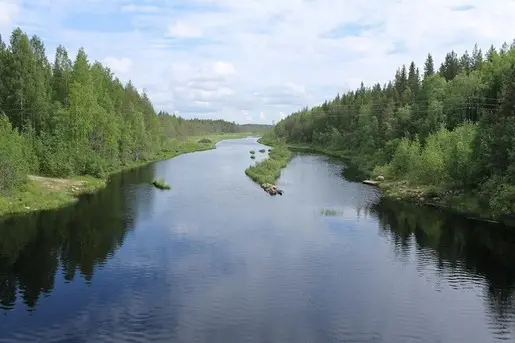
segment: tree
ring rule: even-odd
[[[433,57],[428,53],[424,66],[424,76],[421,83],[414,61],[410,63],[407,71],[405,64],[397,69],[393,78],[382,87],[378,85],[366,87],[362,82],[357,90],[350,91],[311,109],[305,108],[278,122],[274,130],[276,137],[287,142],[320,145],[325,149],[344,150],[352,162],[367,170],[376,169],[393,179],[403,178],[411,181],[442,187],[460,188],[480,194],[493,214],[509,213],[515,211],[515,79],[515,47],[504,44],[499,54],[492,46],[486,55],[489,63],[485,63],[481,52],[476,43],[470,56],[467,50],[459,58],[455,51],[449,52],[442,63],[439,72],[435,75]]]
[[[434,67],[434,63],[433,58],[431,54],[428,54],[424,67],[424,78],[430,77],[431,76],[435,73]]]

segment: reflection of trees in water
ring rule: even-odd
[[[418,207],[413,205],[387,200],[383,200],[372,209],[379,219],[382,230],[386,231],[394,246],[395,251],[404,257],[416,247],[418,252],[433,250],[432,257],[439,273],[450,273],[455,276],[462,276],[470,281],[472,277],[486,280],[485,296],[490,313],[492,328],[500,334],[508,335],[511,330],[507,327],[515,325],[515,304],[514,300],[515,282],[515,231],[479,221],[466,220],[462,217],[447,215],[439,211]]]
[[[102,265],[123,243],[128,230],[132,225],[131,212],[135,212],[133,201],[138,200],[124,194],[129,190],[123,186],[138,182],[141,178],[152,179],[153,167],[147,167],[112,177],[107,188],[91,196],[84,196],[78,204],[58,210],[36,213],[29,215],[9,218],[0,223],[0,308],[9,309],[15,305],[18,295],[29,308],[35,307],[41,293],[49,293],[53,290],[56,274],[60,266],[65,281],[72,281],[78,271],[88,283],[92,279],[95,269]]]

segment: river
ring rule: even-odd
[[[215,150],[186,154],[112,177],[107,188],[94,195],[82,197],[75,205],[58,210],[12,218],[0,223],[0,342],[372,342],[485,342],[515,341],[515,234],[510,230],[445,214],[437,211],[381,200],[376,188],[345,180],[342,176],[343,163],[325,156],[304,154],[296,155],[284,170],[278,183],[286,194],[272,198],[244,175],[244,169],[253,163],[248,150],[261,148],[254,138],[220,141]],[[161,191],[148,184],[155,178],[164,178],[172,187],[172,191]],[[258,161],[267,155],[256,152]]]

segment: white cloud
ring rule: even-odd
[[[451,49],[460,53],[477,43],[485,50],[492,44],[498,46],[515,38],[515,27],[512,23],[515,16],[515,2],[511,0],[372,0],[368,2],[348,2],[337,0],[197,0],[183,0],[158,2],[127,0],[114,0],[108,3],[95,0],[86,0],[73,4],[68,0],[53,0],[50,5],[34,0],[24,1],[17,14],[12,5],[17,3],[0,0],[0,31],[5,34],[5,25],[19,25],[30,34],[39,34],[47,45],[47,51],[52,55],[57,44],[64,44],[72,54],[82,45],[93,60],[105,61],[124,80],[131,78],[138,87],[145,88],[158,109],[178,111],[186,116],[222,117],[240,122],[249,121],[248,115],[252,114],[252,121],[261,123],[260,112],[269,123],[305,106],[311,106],[350,88],[358,87],[360,83],[384,82],[392,78],[398,65],[414,60],[421,69],[427,53],[431,51],[438,64]],[[130,66],[121,56],[133,62]],[[102,21],[103,16],[110,19]]]
[[[252,116],[246,111],[242,111],[243,119],[244,122],[251,122],[252,120]]]
[[[124,12],[135,13],[133,12],[146,13],[155,13],[159,11],[159,6],[149,5],[148,5],[126,4],[121,6],[121,11]]]
[[[126,74],[130,71],[133,64],[132,63],[131,59],[127,58],[124,58],[106,57],[103,61],[103,63],[111,69],[114,73],[121,74]]]
[[[202,35],[202,30],[198,27],[197,27],[180,22],[177,22],[177,23],[170,25],[168,29],[168,34],[171,36],[181,38],[190,38],[201,37]]]
[[[224,76],[233,74],[237,73],[234,67],[231,63],[222,61],[217,61],[212,64],[213,72],[216,74]]]
[[[18,2],[17,0],[1,0],[0,3],[0,28],[9,26],[13,21],[17,15],[19,11],[19,7]]]
[[[259,116],[259,119],[263,121],[266,119],[264,112],[261,112]]]

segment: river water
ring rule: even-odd
[[[112,177],[108,187],[95,195],[82,197],[75,205],[59,210],[0,221],[0,342],[393,342],[488,342],[515,341],[515,236],[510,230],[443,214],[436,211],[381,200],[375,188],[346,180],[341,176],[343,165],[339,161],[316,155],[295,155],[277,183],[286,193],[272,198],[245,176],[244,169],[253,162],[248,151],[254,149],[259,160],[267,156],[256,151],[262,147],[255,138],[221,141],[215,150],[187,154]],[[155,178],[164,178],[172,187],[172,191],[161,191],[148,184]]]

